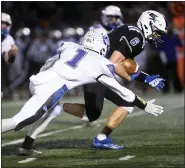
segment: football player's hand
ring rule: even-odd
[[[165,85],[164,81],[165,83],[165,79],[161,78],[160,79],[160,75],[153,75],[151,76],[147,76],[145,79],[145,83],[146,83],[153,87],[159,91],[161,91],[161,88],[162,90]]]
[[[12,45],[11,48],[8,53],[10,57],[11,56],[15,56],[16,55],[18,51],[18,47],[16,45]]]
[[[155,99],[148,101],[146,106],[144,110],[148,113],[154,115],[154,116],[158,116],[158,115],[163,113],[164,111],[163,112],[163,107],[158,105],[153,104],[155,100]]]
[[[14,62],[15,58],[16,55],[18,51],[18,47],[16,45],[12,45],[10,50],[9,51],[4,53],[4,59],[7,65],[12,64]]]

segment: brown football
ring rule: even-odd
[[[122,63],[122,64],[124,67],[126,71],[129,75],[135,74],[138,70],[139,66],[134,60],[130,59],[125,59]]]

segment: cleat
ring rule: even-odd
[[[118,150],[123,149],[123,146],[120,146],[114,143],[113,142],[111,138],[109,137],[105,138],[107,139],[101,140],[100,140],[96,137],[95,136],[93,144],[94,148],[99,149],[113,149]]]
[[[33,149],[29,150],[23,148],[19,148],[18,151],[17,155],[20,156],[37,156],[41,154],[43,153],[40,151],[38,151]]]

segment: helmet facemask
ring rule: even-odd
[[[102,14],[101,19],[103,25],[106,29],[111,30],[122,24],[123,17],[121,12],[120,8],[116,6],[111,5],[109,6],[108,6],[102,10]]]
[[[104,15],[106,16],[102,16],[102,20],[103,24],[106,28],[110,30],[115,28],[121,24],[122,22],[122,18],[120,16],[114,15]]]
[[[137,25],[142,31],[146,40],[150,43],[154,43],[157,48],[158,44],[163,42],[161,38],[161,37],[163,34],[167,34],[167,22],[164,15],[156,11],[150,10],[143,12],[139,19],[138,20]]]
[[[155,26],[151,23],[153,22],[150,22],[150,26],[152,31],[152,34],[148,35],[147,38],[146,38],[149,43],[154,43],[156,47],[157,47],[159,43],[163,43],[164,42],[161,38],[162,34],[163,35],[167,33],[160,30]]]

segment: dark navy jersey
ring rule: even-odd
[[[127,58],[133,58],[141,53],[143,50],[146,42],[143,34],[139,28],[135,26],[129,25],[124,25],[120,26],[108,33],[108,34],[110,41],[110,50],[108,54],[107,53],[107,58],[110,58],[111,54],[116,50],[120,52]]]

